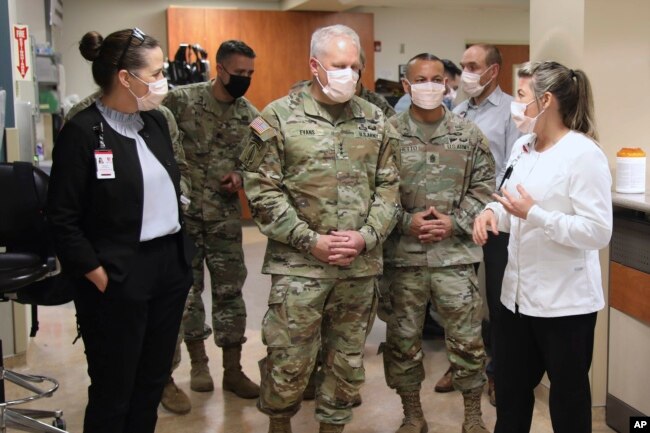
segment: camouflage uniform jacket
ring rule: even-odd
[[[389,118],[396,114],[394,109],[383,96],[362,86],[362,89],[359,97],[375,105],[381,109],[388,118]]]
[[[476,125],[445,109],[444,117],[429,141],[425,140],[422,133],[410,117],[409,110],[392,117],[390,121],[402,136],[400,147],[401,152],[400,195],[403,212],[396,228],[384,245],[384,258],[386,265],[395,267],[416,266],[438,267],[479,262],[482,257],[482,249],[474,244],[471,237],[474,219],[491,199],[495,186],[495,164],[487,140]],[[418,239],[408,234],[413,214],[424,210],[433,205],[440,213],[451,215],[453,227],[452,236],[439,242],[428,244],[421,244]]]
[[[315,278],[345,278],[378,275],[382,270],[382,253],[380,245],[394,226],[399,209],[398,187],[399,181],[398,136],[379,108],[357,97],[348,102],[336,122],[319,105],[307,88],[271,103],[253,124],[241,157],[244,169],[245,187],[254,219],[263,233],[269,238],[263,269],[264,273],[301,276]],[[332,230],[357,230],[364,237],[366,248],[349,267],[332,266],[319,261],[310,254],[310,249],[316,244],[319,234],[326,234]]]
[[[171,112],[165,107],[161,105],[157,108],[165,118],[167,122],[173,147],[174,156],[181,174],[180,186],[182,194],[186,197],[190,198],[191,186],[191,181],[189,175],[189,170],[182,144],[182,133],[178,128],[177,124]],[[97,91],[79,102],[72,107],[64,117],[64,122],[68,121],[75,115],[95,102],[95,100],[101,97],[101,92]]]
[[[240,219],[241,212],[238,194],[227,193],[221,189],[221,178],[228,173],[238,170],[238,159],[242,139],[248,131],[248,125],[260,112],[245,98],[238,98],[224,111],[213,95],[212,90],[213,81],[178,87],[170,91],[164,102],[165,106],[171,110],[183,135],[183,148],[187,159],[192,186],[191,202],[186,215],[204,221],[219,221]]]

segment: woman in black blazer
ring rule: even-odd
[[[154,432],[161,393],[168,378],[186,296],[192,283],[191,268],[192,244],[184,234],[180,202],[179,171],[175,161],[166,120],[155,109],[167,93],[167,83],[163,76],[163,53],[157,41],[136,29],[115,32],[105,38],[95,32],[85,34],[79,45],[82,57],[92,61],[93,76],[103,95],[93,104],[73,117],[62,129],[55,143],[48,201],[48,216],[62,270],[76,281],[75,302],[78,323],[85,348],[91,382],[84,422],[84,433],[141,433]]]

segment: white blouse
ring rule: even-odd
[[[177,198],[173,183],[168,173],[160,162],[151,151],[142,137],[138,133],[145,125],[139,113],[122,113],[107,107],[98,99],[96,103],[100,112],[110,127],[120,134],[134,140],[142,172],[144,196],[143,208],[142,225],[140,236],[140,241],[146,241],[178,232],[180,228]]]
[[[606,156],[594,141],[580,133],[570,131],[552,147],[539,154],[534,148],[534,134],[525,135],[516,142],[508,166],[513,165],[512,176],[504,183],[509,193],[518,197],[516,186],[520,183],[535,201],[525,220],[512,216],[496,201],[488,205],[496,214],[500,231],[510,232],[508,251],[508,262],[502,285],[501,302],[514,313],[516,304],[522,314],[540,317],[556,317],[591,313],[604,308],[604,301],[598,250],[609,244],[612,230],[611,176]]]

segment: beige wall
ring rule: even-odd
[[[457,63],[460,59],[467,43],[478,42],[487,42],[505,44],[529,44],[529,11],[521,9],[508,9],[486,10],[478,8],[433,8],[429,9],[385,8],[363,7],[354,11],[369,12],[375,14],[375,39],[382,42],[382,51],[375,54],[375,77],[396,81],[398,77],[398,65],[406,63],[411,57],[422,52],[429,52],[443,58],[448,58]],[[404,43],[404,53],[400,53],[400,47]]]
[[[203,7],[207,6],[214,7],[252,9],[277,9],[276,5],[262,2],[230,1],[195,1],[183,0],[179,1],[159,0],[134,1],[128,0],[93,1],[87,0],[65,0],[64,30],[56,49],[63,54],[63,61],[66,72],[67,94],[76,94],[83,97],[93,92],[96,87],[93,81],[89,62],[85,61],[81,56],[78,50],[78,42],[85,32],[94,30],[106,35],[114,31],[126,28],[138,27],[146,33],[156,37],[160,42],[166,55],[167,48],[166,9],[170,5]],[[210,53],[211,60],[215,53]]]
[[[611,168],[615,168],[615,152],[622,147],[642,147],[650,156],[650,138],[640,129],[650,124],[650,108],[647,101],[650,94],[650,24],[650,2],[646,0],[620,0],[616,2],[605,0],[588,0],[585,16],[585,58],[584,67],[590,77],[593,87],[597,122],[601,143],[609,159]],[[647,184],[650,187],[650,176],[646,176]]]
[[[597,125],[600,135],[600,143],[609,160],[610,168],[615,169],[615,152],[621,147],[641,147],[650,153],[650,142],[639,128],[650,123],[650,112],[645,97],[650,91],[650,28],[647,24],[650,20],[650,3],[646,0],[621,0],[614,2],[607,0],[530,0],[531,60],[555,60],[568,66],[585,70],[590,79],[593,90]],[[608,315],[606,309],[599,313],[592,369],[592,390],[594,405],[604,405],[607,387],[608,337]],[[601,262],[606,295],[608,280],[608,250],[601,253]],[[629,341],[625,332],[621,332],[614,337],[620,341]],[[614,356],[629,356],[618,350]]]
[[[650,327],[643,323],[611,307],[610,312],[610,327],[611,343],[609,374],[610,380],[609,393],[645,414],[650,413],[650,390],[647,385],[648,381],[647,370],[650,357]]]
[[[593,89],[597,124],[600,135],[600,142],[609,160],[615,178],[615,153],[622,147],[640,147],[650,154],[650,142],[646,134],[640,133],[640,127],[650,124],[650,109],[644,96],[650,93],[650,14],[650,3],[646,0],[621,0],[614,2],[603,0],[589,0],[585,2],[584,39],[584,54],[583,67],[590,78]],[[647,344],[636,344],[641,341],[648,342],[650,337],[647,326],[640,325],[635,320],[614,314],[616,310],[611,310],[610,322],[607,327],[608,314],[601,312],[597,329],[597,342],[608,339],[607,328],[610,332],[608,345],[598,344],[597,349],[604,351],[609,347],[610,393],[640,410],[650,413],[647,388],[637,385],[639,369],[633,367],[637,359],[650,359],[650,351]],[[607,355],[596,352],[594,358],[593,374],[594,380],[594,396],[599,398],[607,392],[607,380],[598,380],[607,377]],[[637,349],[644,353],[645,358],[637,358]],[[641,390],[645,395],[638,394]]]
[[[428,51],[445,58],[459,61],[466,43],[481,41],[500,43],[527,44],[529,29],[528,11],[511,9],[492,11],[476,9],[460,9],[356,8],[354,12],[369,12],[375,14],[375,38],[383,42],[383,51],[376,54],[376,78],[397,80],[397,66],[419,52]],[[117,29],[137,26],[162,41],[166,51],[167,32],[165,25],[165,10],[171,4],[184,6],[238,7],[244,9],[278,9],[275,5],[263,2],[209,2],[150,0],[143,2],[134,2],[127,0],[115,0],[108,2],[100,2],[84,0],[65,0],[65,29],[57,45],[57,50],[62,52],[66,71],[67,94],[76,93],[83,96],[92,92],[95,87],[91,77],[90,66],[78,53],[77,42],[87,30],[96,30],[105,35]],[[399,54],[400,43],[405,43],[405,53]]]
[[[30,33],[36,42],[44,42],[47,40],[46,33],[46,23],[45,0],[21,0],[16,3],[16,19],[18,24],[25,24],[29,26]]]
[[[646,0],[620,0],[616,2],[605,0],[585,0],[584,23],[584,56],[582,66],[589,76],[593,89],[596,119],[601,145],[609,160],[615,180],[615,154],[622,147],[641,147],[650,154],[650,142],[645,134],[639,132],[639,126],[650,124],[650,109],[644,96],[650,93],[650,26],[650,3]],[[609,362],[625,367],[630,354],[616,347],[621,345],[628,348],[634,345],[628,333],[620,328],[608,337],[606,330],[615,328],[608,321],[607,309],[600,313],[596,333],[596,345],[592,370],[594,402],[602,404],[607,391],[607,351],[610,357]],[[637,403],[622,395],[618,395],[624,402]],[[623,368],[616,371],[637,371],[629,368]],[[635,405],[639,409],[649,406],[646,400],[645,406]],[[646,349],[646,359],[650,358],[650,352]],[[631,377],[638,379],[637,373],[631,373]],[[650,177],[646,178],[650,186]],[[646,342],[648,337],[646,329]]]
[[[3,345],[3,352],[4,356],[9,356],[15,354],[14,337],[14,324],[12,307],[12,303],[8,302],[0,303],[0,339]]]
[[[554,60],[572,67],[581,67],[584,55],[584,6],[585,0],[530,0],[530,55],[533,60]]]

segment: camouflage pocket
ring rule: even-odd
[[[269,347],[287,347],[291,345],[291,338],[289,334],[289,323],[286,302],[286,298],[288,286],[282,284],[278,285],[274,284],[271,289],[268,302],[268,309],[262,321],[262,340],[265,345]]]

